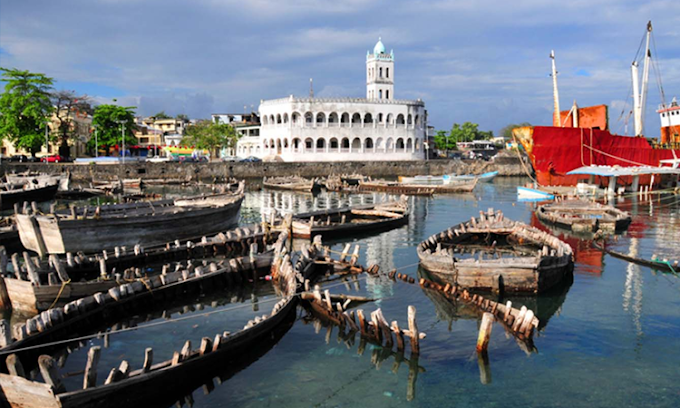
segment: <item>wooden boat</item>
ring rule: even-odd
[[[498,170],[477,175],[470,174],[466,175],[456,175],[454,174],[438,176],[427,175],[410,177],[399,176],[398,180],[402,183],[409,184],[440,185],[445,185],[471,181],[476,178],[479,182],[491,182],[496,175],[498,175]]]
[[[517,191],[518,201],[541,201],[554,200],[555,196],[554,195],[538,189],[526,187],[518,186]]]
[[[417,195],[425,195],[469,192],[473,191],[477,183],[477,179],[474,180],[440,185],[416,184],[405,183],[382,180],[376,180],[361,182],[356,191],[361,192],[385,192],[394,194]]]
[[[401,200],[384,203],[317,211],[294,215],[292,225],[293,237],[310,238],[317,235],[321,235],[325,238],[341,236],[354,233],[382,231],[400,226],[408,222],[409,207],[405,196]]]
[[[473,218],[432,236],[418,245],[417,252],[423,267],[434,275],[446,275],[453,278],[456,284],[462,287],[503,292],[525,292],[536,293],[543,292],[559,284],[573,269],[572,249],[567,244],[548,234],[528,225],[506,219],[500,211],[495,212],[491,208],[487,213],[481,212],[479,218]]]
[[[546,224],[554,225],[558,227],[578,232],[595,232],[600,229],[606,232],[620,232],[626,230],[632,221],[630,214],[615,208],[613,206],[587,201],[572,199],[539,206],[536,211],[537,218]]]
[[[190,239],[226,230],[237,223],[241,204],[244,198],[244,183],[240,182],[236,191],[221,194],[205,195],[188,198],[108,205],[92,209],[71,207],[70,213],[55,213],[46,215],[26,214],[16,214],[21,241],[25,247],[40,254],[60,254],[79,251],[91,253],[123,246],[132,247],[136,245],[150,246],[162,244],[171,239]]]
[[[263,180],[264,187],[272,189],[292,190],[297,191],[317,193],[320,191],[320,186],[315,179],[307,179],[300,177],[294,176],[292,177],[265,177]]]
[[[55,183],[59,185],[58,191],[68,191],[70,186],[70,173],[68,172],[60,174],[51,174],[32,172],[25,172],[23,173],[8,173],[4,176],[10,184],[19,185],[23,186],[24,185],[45,186],[55,184]]]
[[[56,255],[50,255],[49,261],[38,265],[20,265],[17,259],[12,258],[13,271],[6,271],[6,276],[0,278],[0,306],[6,309],[11,309],[31,313],[37,313],[55,306],[61,306],[72,301],[106,290],[123,282],[129,282],[148,278],[148,275],[160,274],[161,270],[166,271],[174,263],[188,260],[187,267],[195,268],[191,262],[193,258],[217,257],[258,256],[276,233],[269,232],[269,228],[258,224],[221,233],[211,238],[204,237],[201,242],[181,244],[177,242],[155,249],[144,249],[138,246],[132,253],[116,247],[114,254],[103,254],[95,256],[70,255],[65,263]],[[155,266],[154,271],[150,273],[149,266]]]
[[[22,363],[11,365],[19,359],[18,355],[9,360],[8,368],[11,374],[0,374],[0,386],[2,394],[10,406],[30,408],[36,407],[105,407],[138,406],[153,400],[153,394],[166,393],[174,387],[179,387],[189,379],[210,371],[217,365],[226,365],[231,360],[247,352],[258,342],[270,337],[280,325],[289,323],[299,301],[298,293],[301,287],[297,282],[313,279],[317,271],[313,257],[316,253],[313,246],[302,259],[293,266],[283,253],[284,244],[282,242],[274,257],[282,260],[275,279],[275,286],[283,297],[273,308],[271,312],[248,322],[242,330],[234,334],[217,334],[214,339],[204,338],[199,349],[192,350],[191,342],[187,341],[181,351],[175,352],[173,358],[156,364],[152,364],[152,354],[148,352],[143,368],[131,371],[126,364],[120,364],[123,370],[115,369],[104,384],[96,384],[96,375],[90,375],[96,371],[98,358],[89,358],[84,374],[84,388],[79,390],[67,391],[60,380],[54,359],[47,355],[40,355],[38,362],[45,382],[32,381],[22,376],[24,369],[16,370]],[[91,301],[96,305],[100,301],[103,306],[94,306],[99,308],[122,303],[107,294]],[[68,313],[62,311],[63,317],[68,320]],[[25,354],[23,364],[27,365]]]
[[[13,208],[15,204],[20,204],[24,202],[37,202],[48,201],[53,199],[59,187],[57,183],[40,186],[35,186],[30,184],[20,185],[6,184],[0,191],[0,210],[8,210]]]
[[[680,262],[676,260],[672,262],[667,259],[660,259],[655,255],[649,260],[629,255],[609,249],[605,245],[601,245],[597,243],[593,243],[593,246],[603,251],[612,256],[629,262],[661,271],[666,271],[680,273]]]

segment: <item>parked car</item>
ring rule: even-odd
[[[43,157],[41,161],[43,162],[52,163],[68,162],[73,160],[57,154],[53,154],[55,155],[50,155],[46,157]]]
[[[239,161],[244,162],[262,162],[262,159],[259,158],[254,156],[250,156],[250,157],[245,158]]]
[[[234,156],[224,156],[219,159],[223,162],[235,162],[239,161],[239,158]]]
[[[10,162],[28,162],[28,157],[25,155],[12,155],[9,159]]]

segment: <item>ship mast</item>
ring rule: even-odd
[[[651,21],[649,21],[647,25],[645,55],[641,87],[640,89],[638,81],[639,76],[638,71],[638,65],[637,61],[633,61],[631,68],[633,87],[633,107],[635,130],[635,136],[642,136],[644,132],[644,116],[648,86],[649,70],[651,59],[650,40],[652,29]]]
[[[560,115],[559,96],[558,92],[557,79],[557,74],[555,60],[555,55],[554,50],[551,50],[550,57],[552,61],[552,74],[551,74],[553,81],[554,106],[554,111],[553,126],[558,127],[562,127]]]

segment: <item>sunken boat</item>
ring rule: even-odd
[[[574,199],[572,200],[565,200],[539,206],[536,211],[536,215],[539,220],[545,224],[551,225],[576,232],[595,232],[599,230],[606,232],[621,232],[626,230],[632,221],[630,214],[609,205],[605,205],[595,202]]]
[[[361,182],[356,190],[359,192],[383,192],[395,194],[416,195],[426,195],[456,193],[464,193],[473,191],[477,183],[477,178],[470,181],[463,181],[437,185],[431,184],[406,183],[402,182],[381,180],[376,180]]]
[[[163,244],[171,237],[178,239],[191,239],[226,230],[237,224],[241,205],[244,198],[244,182],[240,182],[235,190],[219,194],[202,195],[187,198],[152,201],[78,208],[72,206],[69,211],[39,214],[29,209],[16,216],[21,241],[26,248],[41,254],[60,254],[79,251],[91,253],[123,246],[131,248],[135,245],[150,246]]]
[[[318,184],[316,179],[308,179],[296,176],[289,177],[265,177],[263,180],[264,187],[272,189],[291,190],[295,191],[316,193],[320,192],[321,186]]]
[[[275,287],[282,298],[273,307],[271,312],[248,322],[243,329],[235,333],[218,334],[213,338],[203,338],[199,348],[192,349],[191,342],[187,341],[180,351],[176,351],[170,360],[153,363],[153,352],[147,349],[144,365],[133,371],[125,360],[118,368],[113,368],[105,382],[97,384],[96,376],[98,358],[101,348],[93,347],[88,354],[88,360],[83,376],[83,389],[66,390],[58,373],[57,363],[51,355],[43,354],[36,358],[45,382],[36,381],[26,378],[24,367],[33,362],[29,355],[12,354],[5,360],[9,374],[0,373],[0,388],[5,399],[11,407],[104,407],[137,406],[154,401],[154,395],[174,387],[181,387],[187,380],[213,370],[215,366],[228,365],[232,360],[245,353],[261,340],[271,337],[280,326],[289,324],[298,303],[301,289],[299,282],[314,278],[317,272],[314,260],[316,250],[312,246],[293,266],[289,256],[284,256],[286,234],[284,232],[277,243],[275,257],[281,261],[275,275]],[[60,321],[67,321],[79,317],[79,308],[54,311],[55,320],[48,320],[48,325],[61,325]],[[92,308],[100,308],[120,302],[110,291],[86,302]],[[8,344],[14,346],[19,341]]]
[[[258,257],[258,267],[262,267],[261,253],[278,233],[270,231],[268,224],[240,227],[212,237],[203,237],[200,242],[170,242],[161,247],[146,249],[138,245],[130,252],[125,248],[115,248],[113,253],[104,252],[90,256],[67,254],[66,260],[55,254],[50,255],[47,262],[35,262],[38,258],[32,258],[24,252],[24,263],[19,263],[19,254],[13,254],[11,259],[12,271],[6,270],[0,277],[0,307],[28,313],[37,313],[55,306],[62,306],[70,302],[119,285],[124,282],[143,281],[151,275],[156,275],[183,267],[186,260],[186,267],[192,270],[196,267],[197,258],[216,260],[244,256]]]
[[[5,177],[8,183],[21,186],[28,185],[39,186],[43,186],[55,184],[59,185],[58,191],[68,191],[70,187],[70,182],[71,176],[69,171],[61,174],[51,174],[36,172],[24,172],[22,173],[6,173]]]
[[[400,200],[383,203],[323,210],[294,215],[292,224],[293,236],[300,238],[310,238],[317,235],[327,238],[343,236],[354,233],[366,233],[383,231],[403,225],[408,222],[409,210],[407,199],[404,195]]]
[[[40,202],[52,200],[55,196],[59,187],[58,183],[40,185],[34,184],[21,184],[17,185],[10,183],[5,183],[0,188],[0,211],[8,210],[13,208],[15,204],[19,204],[25,202]]]
[[[465,288],[502,292],[537,293],[546,291],[562,282],[572,273],[573,267],[572,249],[569,245],[550,235],[531,226],[504,218],[502,212],[490,209],[485,213],[480,211],[480,216],[454,226],[430,237],[418,245],[417,252],[423,267],[435,276],[442,275],[454,280],[455,284]]]

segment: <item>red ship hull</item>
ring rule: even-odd
[[[529,157],[537,177],[537,181],[542,185],[552,185],[573,186],[588,176],[567,175],[566,173],[582,166],[595,165],[617,166],[625,167],[645,165],[652,166],[660,166],[660,160],[674,159],[673,150],[655,148],[644,138],[613,135],[610,132],[596,129],[537,126],[514,129],[513,134],[523,146]],[[649,184],[651,180],[650,176],[640,176],[640,184]],[[608,179],[598,177],[596,182],[606,187]],[[620,178],[619,183],[628,184],[632,181]],[[680,158],[680,150],[675,150],[675,154]],[[657,175],[655,185],[661,179]]]

